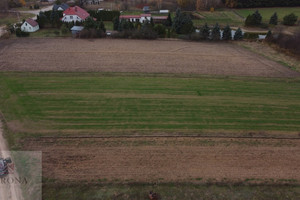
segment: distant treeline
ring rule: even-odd
[[[223,3],[225,3],[225,5],[229,7],[244,8],[263,7],[285,7],[300,6],[300,0],[223,0]]]

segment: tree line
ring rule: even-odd
[[[263,7],[287,7],[300,6],[300,1],[298,0],[222,0],[224,4],[228,7],[233,8],[246,8]]]

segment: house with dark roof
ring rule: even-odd
[[[88,12],[81,8],[77,6],[73,6],[75,7],[70,7],[63,12],[63,16],[61,20],[64,22],[74,22],[78,21],[79,22],[84,21],[91,15]]]
[[[148,6],[144,6],[143,9],[144,14],[145,13],[149,13],[150,11],[150,7]]]
[[[53,11],[64,11],[69,8],[69,5],[65,3],[59,5],[55,4],[53,6]]]
[[[34,20],[30,18],[26,20],[25,21],[21,26],[21,30],[25,32],[34,32],[38,30],[39,30],[39,24]]]

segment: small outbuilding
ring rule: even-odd
[[[34,20],[30,18],[26,20],[25,21],[21,26],[21,30],[25,32],[37,32],[35,31],[39,30],[39,24]]]
[[[145,13],[149,13],[150,11],[150,7],[148,6],[144,6],[143,9],[144,14]]]
[[[71,29],[72,35],[75,36],[79,34],[84,28],[83,26],[73,26]]]

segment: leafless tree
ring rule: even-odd
[[[5,12],[9,11],[8,10],[8,0],[0,0],[0,11]]]

